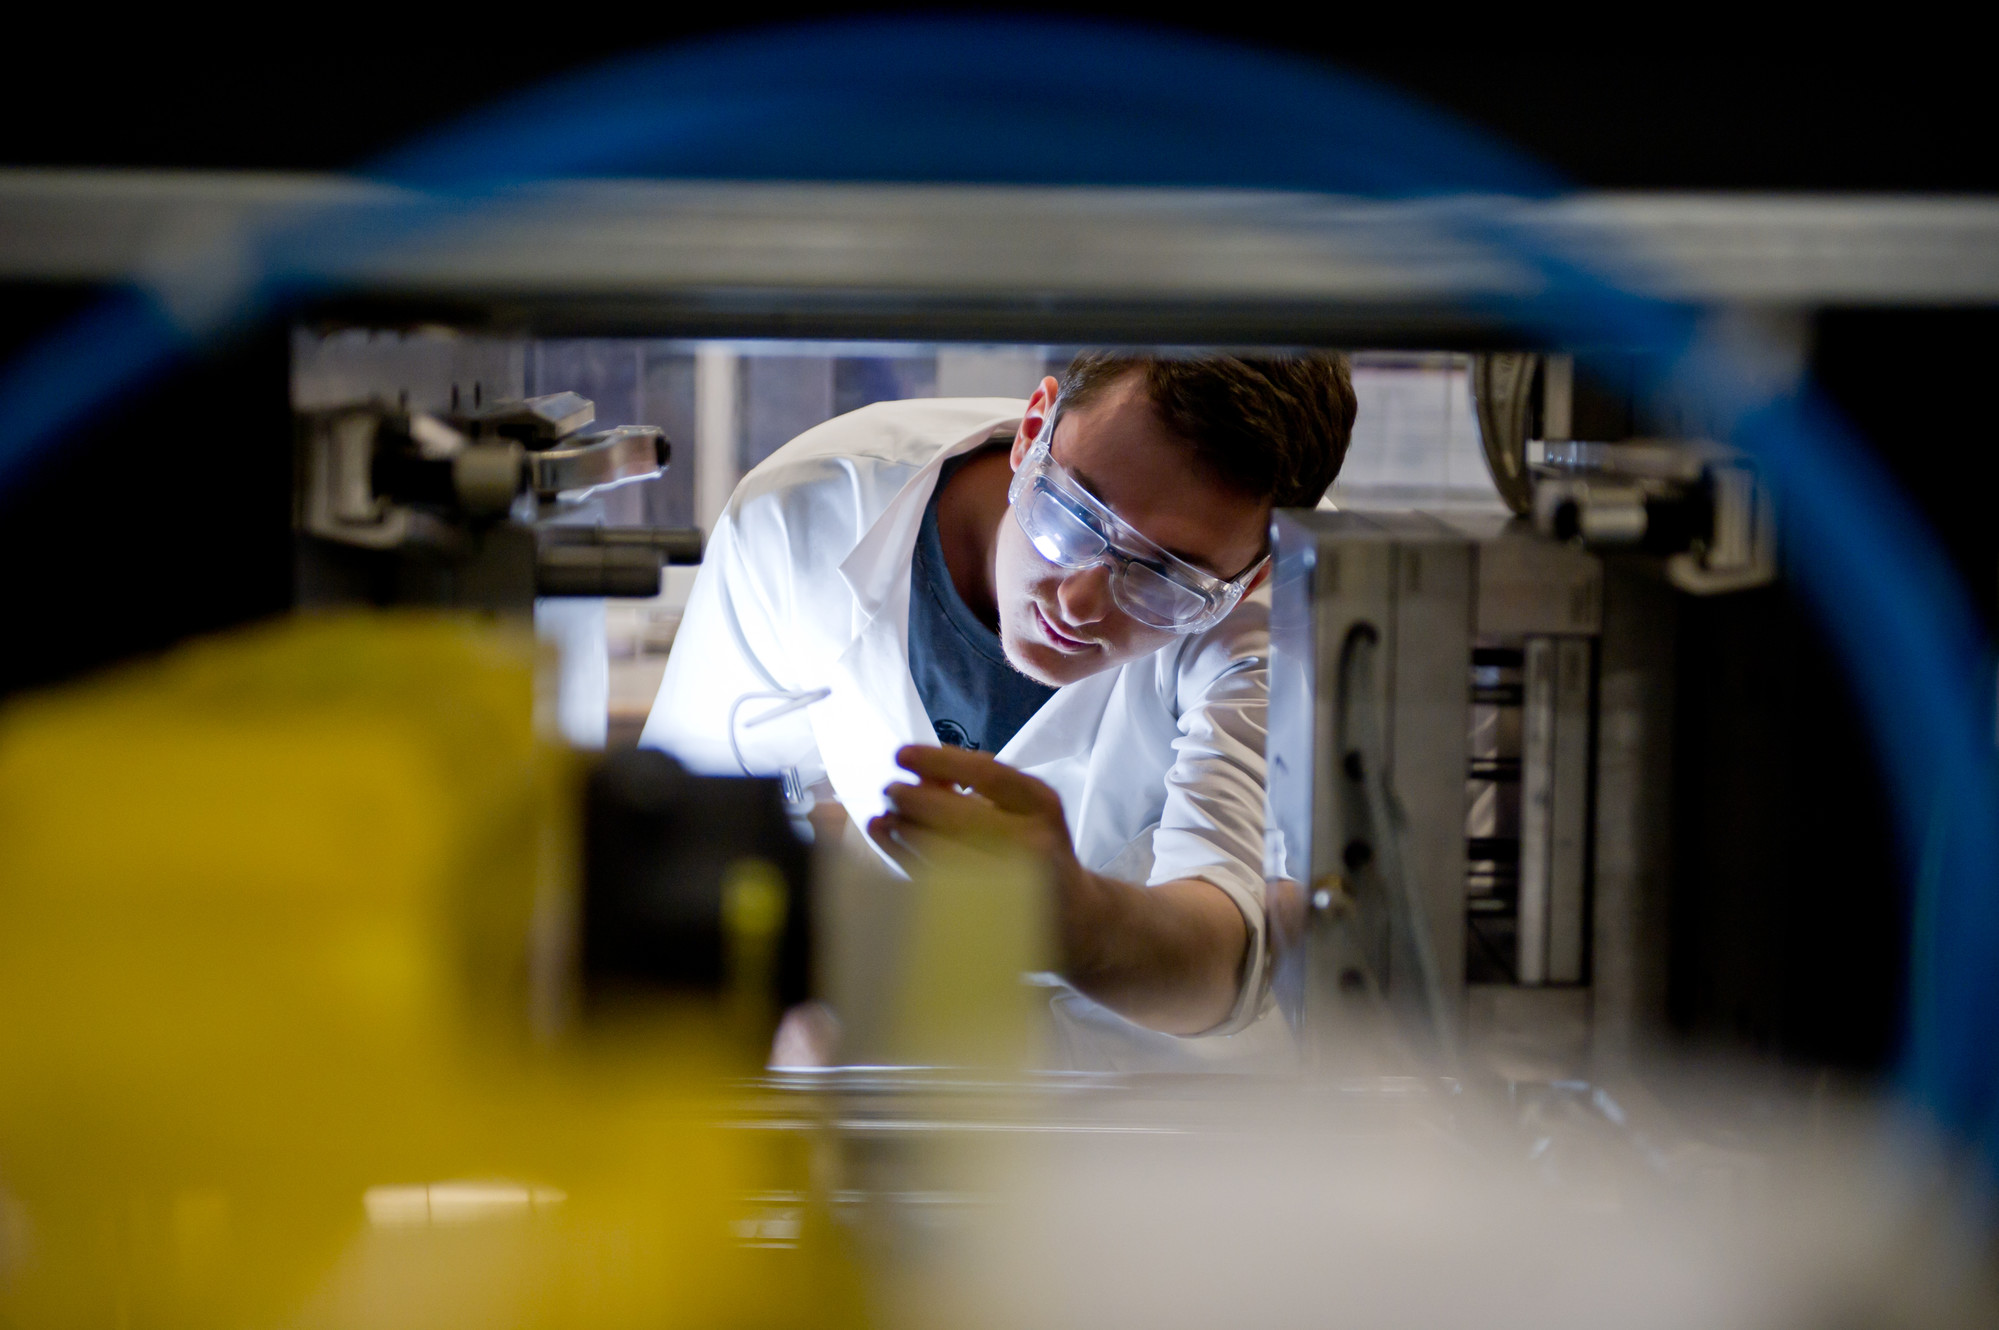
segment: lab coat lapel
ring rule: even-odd
[[[1095,743],[1121,671],[1113,668],[1058,689],[997,754],[999,760],[1017,768],[1030,771],[1088,755]]]
[[[912,555],[925,511],[945,460],[983,444],[1001,418],[939,451],[897,492],[838,568],[854,599],[854,638],[831,664],[826,677],[832,694],[809,712],[828,778],[846,809],[861,825],[887,807],[882,791],[890,783],[909,778],[894,761],[895,750],[906,744],[938,742],[909,670],[907,633]]]
[[[843,805],[860,825],[887,808],[882,791],[890,782],[909,779],[893,759],[898,747],[912,743],[933,744],[938,742],[910,675],[906,641],[908,594],[906,576],[903,590],[868,621],[827,673],[831,695],[810,712],[826,773]]]
[[[1112,669],[1059,689],[997,755],[999,760],[1047,783],[1059,795],[1072,837],[1088,868],[1096,869],[1104,857],[1091,849],[1101,836],[1093,818],[1092,790],[1105,775],[1104,767],[1117,768],[1116,749],[1102,749],[1112,708],[1116,706],[1123,669]]]

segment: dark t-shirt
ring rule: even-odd
[[[1007,662],[998,635],[975,616],[956,591],[943,555],[937,517],[939,497],[956,470],[978,451],[947,461],[925,512],[912,560],[908,660],[917,691],[941,743],[990,752],[998,752],[1055,691],[1025,676]]]

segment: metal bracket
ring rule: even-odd
[[[616,486],[658,477],[669,462],[670,446],[662,430],[647,426],[622,426],[599,432],[565,437],[556,446],[530,451],[527,455],[531,487],[542,500],[575,502]]]

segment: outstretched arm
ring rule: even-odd
[[[922,859],[925,841],[935,838],[988,845],[1017,845],[1049,865],[1053,882],[1062,973],[1078,990],[1137,1023],[1172,1034],[1197,1034],[1224,1022],[1235,1005],[1249,933],[1240,909],[1222,888],[1196,877],[1141,887],[1085,870],[1076,858],[1059,798],[1051,787],[978,751],[911,745],[898,751],[897,762],[919,780],[887,787],[891,810],[868,823],[869,836],[906,867]]]

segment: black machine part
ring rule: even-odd
[[[587,500],[607,489],[656,477],[667,466],[672,448],[662,432],[646,425],[583,432],[594,416],[594,404],[574,392],[494,404],[471,414],[434,415],[371,403],[304,413],[297,418],[299,486],[294,505],[299,542],[298,603],[452,604],[526,615],[537,596],[650,598],[659,594],[662,565],[699,563],[703,542],[699,530],[589,526]]]
[[[1496,489],[1509,508],[1517,515],[1526,515],[1533,510],[1534,490],[1524,450],[1525,441],[1536,433],[1542,370],[1541,356],[1523,352],[1500,352],[1477,357],[1473,363],[1472,386],[1483,452]]]
[[[732,894],[746,879],[782,885],[782,912],[771,966],[750,981],[767,985],[768,1009],[774,1014],[810,996],[810,850],[792,828],[776,778],[695,776],[663,752],[641,749],[607,754],[586,782],[581,960],[585,1009],[651,996],[719,996],[746,977],[732,972]]]
[[[650,598],[659,594],[661,565],[698,565],[702,555],[702,533],[697,529],[547,525],[537,528],[536,595]]]
[[[1497,491],[1514,514],[1531,517],[1543,535],[1598,550],[1633,550],[1664,559],[1666,577],[1681,590],[1700,595],[1726,594],[1768,584],[1775,576],[1775,516],[1771,492],[1746,456],[1700,436],[1697,424],[1637,398],[1635,364],[1614,364],[1602,357],[1496,351],[1473,359],[1471,382],[1484,455]]]

